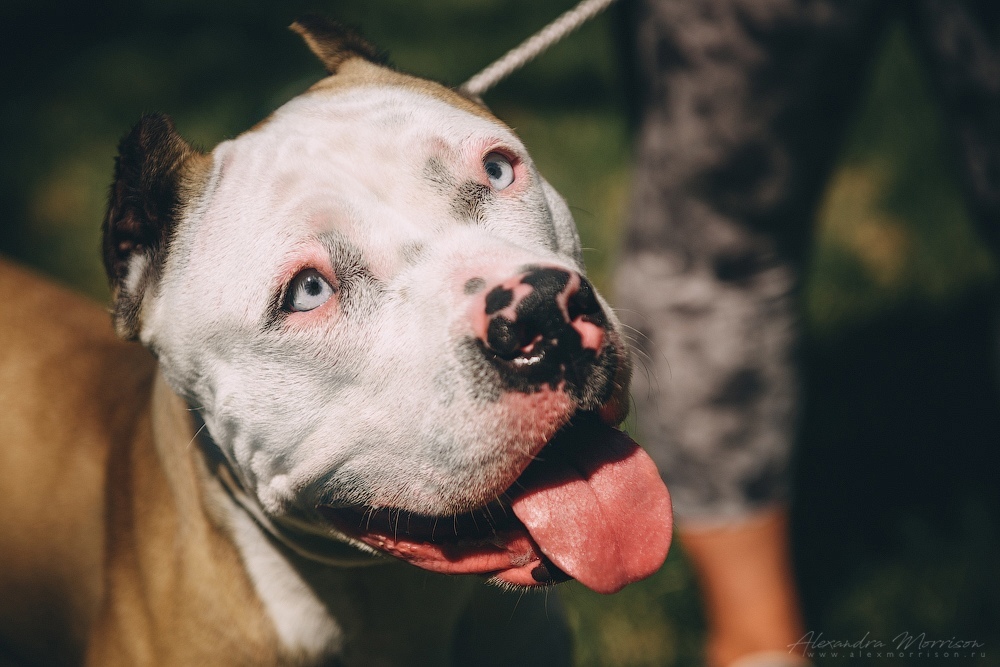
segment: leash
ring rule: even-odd
[[[509,75],[529,62],[556,43],[613,4],[617,0],[583,0],[574,8],[565,12],[552,22],[498,59],[460,86],[459,91],[473,97],[479,97]]]

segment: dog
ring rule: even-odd
[[[569,635],[543,597],[508,595],[499,589],[540,589],[570,578],[606,594],[655,572],[666,556],[671,534],[670,498],[651,459],[617,427],[627,414],[630,361],[619,322],[585,276],[579,240],[568,206],[538,173],[517,136],[477,99],[386,67],[373,45],[335,23],[308,16],[292,25],[330,74],[254,128],[205,154],[190,147],[163,115],[147,115],[121,140],[104,228],[103,255],[112,290],[111,319],[103,309],[6,261],[0,268],[0,655],[12,664],[195,665],[566,664]]]

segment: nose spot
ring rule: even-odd
[[[473,317],[473,325],[484,352],[503,373],[535,383],[547,382],[554,385],[564,379],[573,384],[582,384],[590,373],[603,345],[607,323],[605,316],[589,282],[578,273],[555,267],[531,267],[528,271],[495,285],[487,291]]]
[[[490,316],[507,307],[512,303],[514,296],[513,290],[499,286],[492,289],[486,296],[486,314]]]
[[[465,282],[463,290],[466,295],[474,295],[486,287],[486,281],[481,277],[474,277]]]

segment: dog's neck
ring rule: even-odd
[[[125,638],[121,646],[96,645],[90,648],[93,664],[111,663],[111,657],[122,652],[131,659],[149,653],[180,664],[322,664],[327,657],[335,654],[361,661],[411,654],[414,645],[422,648],[429,664],[444,661],[451,649],[452,636],[441,629],[453,627],[476,582],[471,579],[430,574],[398,562],[384,561],[376,567],[334,567],[300,555],[265,530],[237,500],[217,474],[217,462],[195,438],[199,427],[190,409],[158,373],[153,385],[149,412],[138,416],[130,450],[112,458],[122,467],[113,474],[128,481],[112,486],[108,595],[127,602],[107,606],[101,624],[113,623],[118,631],[101,634]],[[186,646],[159,647],[150,643],[160,630],[170,628],[203,639]],[[153,608],[141,604],[142,594],[153,589],[169,603]],[[107,609],[142,609],[137,615],[109,619]]]
[[[213,438],[197,407],[189,407],[193,430],[192,440],[203,454],[210,473],[220,482],[232,501],[246,512],[264,532],[287,549],[307,560],[334,567],[358,567],[385,562],[385,557],[370,554],[341,540],[334,539],[310,526],[304,521],[287,520],[278,522],[268,516],[235,467],[231,459]]]
[[[281,640],[266,613],[224,521],[227,498],[220,484],[211,478],[203,457],[193,444],[192,422],[185,406],[158,374],[153,380],[149,396],[134,403],[140,406],[129,421],[131,431],[114,440],[109,456],[105,588],[104,600],[88,648],[87,664],[247,664],[268,659],[279,665],[282,658]],[[186,641],[162,645],[159,637],[186,637]]]
[[[168,386],[159,372],[154,384],[152,400],[152,423],[154,444],[179,514],[199,523],[207,519],[215,534],[224,538],[228,549],[235,551],[250,585],[266,618],[273,627],[279,654],[290,654],[309,664],[338,649],[341,642],[341,631],[313,589],[296,570],[293,555],[266,532],[234,493],[242,494],[244,503],[249,503],[247,494],[235,481],[222,453],[208,435],[199,417]]]

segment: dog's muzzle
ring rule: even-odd
[[[662,564],[671,542],[671,501],[653,461],[630,437],[615,428],[624,416],[622,395],[627,384],[627,365],[613,326],[588,281],[577,272],[554,266],[525,266],[508,278],[486,285],[480,278],[462,324],[471,323],[472,335],[462,342],[470,374],[488,401],[504,401],[510,417],[547,421],[555,429],[546,442],[526,443],[535,454],[504,491],[488,502],[459,514],[421,515],[402,507],[319,505],[319,513],[340,532],[371,548],[432,571],[451,574],[481,574],[505,584],[520,586],[548,585],[570,577],[598,592],[611,593],[652,573]]]
[[[651,458],[627,435],[601,422],[594,413],[580,414],[556,434],[510,488],[494,501],[468,513],[427,517],[399,508],[319,506],[318,511],[340,532],[374,549],[437,573],[485,575],[500,583],[518,586],[545,585],[572,578],[599,593],[612,593],[655,572],[663,563],[671,542],[672,520],[670,497]]]

